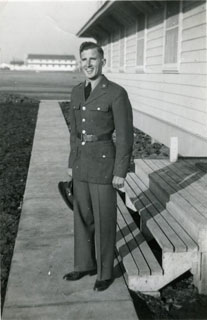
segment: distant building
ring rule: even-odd
[[[28,69],[34,70],[55,71],[75,71],[77,68],[77,63],[74,55],[61,55],[33,54],[29,54],[27,57],[26,62]]]
[[[20,60],[13,60],[9,63],[12,65],[16,66],[20,66],[24,65],[24,61]]]
[[[24,61],[20,60],[12,60],[10,63],[9,69],[12,70],[20,70],[24,69],[25,66]]]
[[[108,78],[124,86],[128,93],[133,107],[134,125],[155,139],[170,147],[173,141],[178,141],[178,153],[183,156],[207,156],[207,106],[206,89],[207,53],[206,49],[207,37],[206,19],[207,9],[206,1],[202,0],[162,1],[119,1],[113,0],[111,1],[102,1],[97,11],[81,29],[77,35],[81,37],[93,37],[104,49],[107,64],[104,71]]]

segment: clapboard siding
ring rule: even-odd
[[[199,25],[183,30],[182,35],[182,39],[183,41],[197,38],[204,37],[206,36],[206,25],[204,24],[199,24]]]
[[[146,65],[149,66],[158,65],[162,65],[162,61],[163,61],[162,55],[157,55],[159,56],[147,57],[146,60]]]
[[[142,110],[141,106],[146,105],[150,107],[155,109],[155,112],[158,108],[159,112],[161,109],[163,113],[167,117],[171,117],[171,115],[177,116],[188,119],[189,121],[196,122],[202,125],[205,125],[206,121],[205,120],[205,112],[196,111],[196,110],[188,108],[187,112],[186,113],[186,108],[183,106],[178,105],[174,103],[170,103],[165,101],[163,101],[160,99],[155,100],[148,97],[142,96],[137,97],[136,92],[131,92],[133,91],[129,89],[129,95],[133,100],[137,102],[137,106],[136,109],[142,111]],[[165,118],[166,121],[168,119],[166,118]]]
[[[135,48],[136,43],[136,39],[135,35],[127,39],[126,44],[128,48],[133,47],[131,48]]]
[[[204,9],[204,10],[196,14],[190,15],[192,16],[185,17],[185,13],[183,16],[183,21],[182,26],[183,30],[188,29],[186,28],[191,28],[198,25],[199,24],[205,24],[206,22],[206,9]]]
[[[205,108],[204,101],[200,101],[201,110],[196,110],[194,109],[193,100],[195,103],[195,99],[190,98],[192,99],[187,98],[189,102],[190,99],[191,101],[188,106],[182,105],[183,97],[178,95],[176,96],[168,93],[164,93],[162,94],[156,91],[152,92],[144,89],[134,88],[124,85],[127,87],[127,91],[131,94],[136,95],[137,93],[138,98],[142,97],[142,98],[147,100],[148,102],[150,99],[156,110],[156,105],[162,104],[162,105],[167,107],[168,105],[173,108],[173,110],[177,112],[179,116],[180,112],[181,113],[183,117],[185,115],[193,121],[197,118],[197,122],[203,123],[206,121],[205,118]],[[199,116],[195,116],[195,113],[199,114],[197,115]]]
[[[204,73],[202,74],[207,74],[207,68],[206,63],[193,63],[183,62],[180,67],[180,71],[181,73],[190,74],[199,74]]]
[[[191,132],[192,134],[199,135],[204,137],[205,135],[206,125],[199,124],[195,121],[190,120],[185,117],[179,116],[179,115],[167,112],[158,107],[155,110],[154,106],[150,106],[145,103],[145,105],[143,102],[141,110],[137,108],[136,109],[136,105],[140,105],[140,101],[137,101],[131,97],[132,104],[135,106],[134,110],[139,110],[159,119],[165,122],[171,123],[173,125],[175,125],[181,128]],[[169,118],[172,120],[169,122]],[[159,115],[158,117],[158,113],[159,111]]]
[[[157,48],[158,47],[163,46],[163,37],[160,37],[152,40],[148,40],[146,46],[147,44],[147,49]]]
[[[163,45],[159,46],[158,47],[149,49],[148,47],[146,50],[146,57],[151,57],[161,55],[163,54]]]
[[[177,84],[177,83],[173,85],[169,83],[164,83],[160,81],[152,82],[144,81],[140,79],[136,80],[129,79],[125,79],[115,78],[121,83],[133,88],[149,90],[155,92],[157,92],[162,95],[166,93],[169,93],[173,95],[180,95],[182,100],[184,98],[182,97],[190,98],[188,97],[200,99],[205,101],[206,96],[207,94],[205,88],[206,87],[195,87],[192,85],[183,85]],[[196,99],[192,102],[195,103]]]
[[[169,87],[167,89],[167,84],[163,84],[158,82],[154,83],[155,82],[145,82],[141,80],[137,81],[137,85],[133,85],[133,81],[126,79],[121,79],[116,76],[113,80],[119,83],[126,88],[128,92],[135,93],[139,96],[145,97],[155,101],[155,107],[161,100],[165,103],[171,103],[179,106],[183,108],[184,107],[186,111],[186,114],[188,114],[189,109],[195,110],[195,112],[204,112],[204,114],[206,110],[205,97],[206,93],[205,88],[199,88],[197,92],[198,98],[193,97],[194,93],[193,86],[184,86],[185,90],[182,91],[182,86],[176,85],[177,86],[168,85]],[[173,87],[175,92],[171,91]],[[191,96],[187,95],[188,91]]]
[[[181,53],[181,62],[185,63],[188,62],[207,62],[207,51],[206,49],[204,50],[199,50],[184,52]]]
[[[200,37],[200,38],[189,40],[183,41],[182,44],[182,53],[183,51],[187,51],[198,50],[207,49],[206,37]]]
[[[183,14],[185,18],[195,15],[202,12],[206,10],[206,1],[204,0],[188,0],[184,0],[183,3]],[[193,5],[193,1],[195,3],[196,5]]]
[[[179,74],[179,76],[176,74],[163,74],[155,75],[153,74],[149,76],[148,74],[142,74],[136,75],[138,74],[115,73],[117,74],[113,74],[113,78],[117,80],[118,82],[122,81],[124,84],[124,82],[133,81],[134,86],[139,82],[153,85],[153,86],[157,84],[168,84],[172,85],[172,87],[175,85],[183,85],[197,87],[202,87],[204,88],[206,84],[206,77],[203,75],[196,75],[196,77],[193,75],[187,75]],[[193,91],[192,88],[190,88],[191,92]]]
[[[188,131],[196,135],[205,136],[206,126],[206,124],[201,124],[196,121],[191,120],[176,114],[171,113],[161,109],[159,106],[154,107],[154,106],[147,105],[146,103],[142,103],[142,105],[139,100],[138,102],[136,98],[136,96],[134,100],[132,95],[130,98],[135,110],[139,110],[148,114],[161,120],[170,123]],[[139,105],[140,107],[140,103],[141,105],[141,109],[136,108],[136,104],[137,106]],[[171,121],[169,122],[169,118]]]
[[[149,29],[151,30],[147,32],[147,39],[149,40],[160,39],[158,38],[163,37],[163,26],[161,26],[163,25],[159,26],[159,28],[153,29]]]

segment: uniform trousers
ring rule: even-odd
[[[113,273],[114,257],[116,237],[117,208],[116,191],[111,184],[97,184],[85,182],[74,179],[73,181],[74,203],[74,271],[89,271],[97,268],[97,280],[104,280],[113,278]]]

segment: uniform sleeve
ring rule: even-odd
[[[113,114],[116,133],[116,155],[113,176],[126,177],[129,166],[133,148],[133,121],[132,108],[126,91],[122,88],[120,93],[117,95],[115,97],[112,104],[112,108]]]
[[[74,102],[73,104],[74,91],[72,91],[71,96],[70,109],[69,113],[70,119],[70,150],[68,162],[68,168],[72,168],[76,153],[76,135],[77,137],[76,128],[75,115],[73,107]]]

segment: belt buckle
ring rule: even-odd
[[[87,140],[87,135],[85,133],[81,133],[81,142],[86,142]]]

